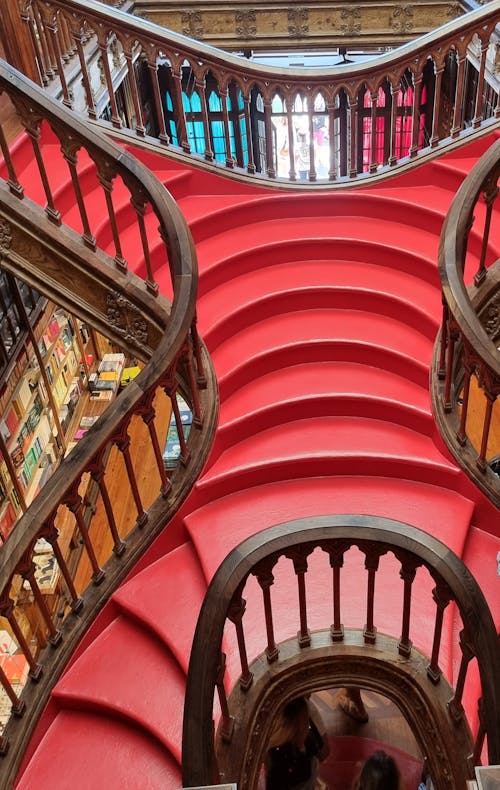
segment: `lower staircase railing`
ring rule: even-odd
[[[193,644],[186,692],[183,743],[183,781],[185,786],[207,785],[217,781],[236,782],[241,789],[255,787],[276,711],[287,699],[330,686],[358,685],[391,697],[411,726],[427,762],[436,790],[464,789],[481,757],[486,736],[488,760],[493,764],[500,762],[500,643],[485,598],[471,574],[454,553],[429,535],[400,522],[370,516],[338,515],[287,522],[253,535],[230,553],[212,579],[201,610]],[[453,690],[441,667],[446,615],[451,610],[460,622],[458,669]],[[380,601],[375,594],[380,570],[384,578],[384,591],[391,580],[392,621],[400,606],[401,634],[398,639],[377,632],[376,613]],[[322,630],[310,631],[309,621],[318,613],[308,605],[306,588],[315,581],[309,569],[314,551],[314,576],[321,565],[321,611],[325,611],[325,601],[331,600],[332,622],[320,625]],[[434,610],[433,633],[428,634],[430,648],[428,659],[413,646],[412,638],[421,644],[424,638],[414,625],[418,593],[426,612]],[[360,596],[341,595],[346,572],[359,580],[363,567],[366,572],[366,605]],[[265,641],[257,647],[255,615],[246,626],[247,593],[253,606],[261,598],[264,614],[261,631]],[[366,622],[361,632],[344,627],[341,612],[353,608]],[[280,621],[293,622],[293,598],[290,594],[290,573],[296,578],[296,634],[284,633]],[[232,658],[230,671],[225,670],[225,653]],[[272,605],[271,591],[282,603]],[[285,594],[278,587],[289,579]],[[218,723],[217,738],[213,735],[214,721]],[[426,573],[431,584],[422,583]]]
[[[442,284],[443,316],[441,330],[435,348],[431,377],[433,406],[442,435],[457,460],[474,481],[496,505],[500,508],[500,486],[496,462],[500,449],[496,444],[497,432],[492,431],[493,420],[497,420],[496,404],[500,389],[500,359],[498,351],[500,328],[498,297],[500,290],[500,268],[498,262],[498,209],[496,204],[500,171],[500,141],[497,141],[483,156],[464,181],[453,201],[442,230],[439,254],[439,270]]]
[[[114,401],[63,461],[13,529],[0,551],[0,613],[28,670],[28,682],[20,696],[0,666],[0,684],[13,710],[0,742],[0,786],[11,787],[20,762],[50,692],[81,639],[111,593],[165,525],[191,487],[209,450],[216,417],[217,390],[209,362],[196,330],[197,261],[190,233],[171,196],[155,178],[132,158],[75,117],[7,65],[0,63],[0,90],[9,98],[28,137],[14,145],[27,145],[30,164],[25,184],[17,170],[17,160],[0,126],[0,144],[3,155],[0,184],[0,264],[111,338],[114,343],[145,362],[141,372]],[[156,418],[157,399],[168,399],[179,437],[181,456],[175,471],[167,473],[162,455],[167,428],[160,428]],[[57,579],[59,610],[49,605],[36,569],[35,550],[40,541],[49,546]],[[113,447],[132,505],[126,525],[120,530],[118,521],[124,490],[118,501],[111,498],[105,462]],[[143,249],[144,277],[130,273],[122,243],[123,233],[136,233],[135,249]],[[193,414],[193,428],[186,442],[176,393],[181,392]],[[111,193],[117,184],[129,199],[130,211],[116,213]],[[141,492],[144,460],[147,453],[151,460],[148,472],[154,492],[146,502]],[[31,638],[27,637],[21,603],[27,596],[36,630]],[[58,153],[68,169],[64,187],[52,185]],[[96,510],[106,526],[108,547],[102,548],[93,529]],[[102,248],[91,221],[102,223],[107,230],[111,255]],[[138,421],[145,423],[139,447],[131,443],[130,426]],[[25,196],[38,178],[44,206]],[[76,210],[73,229],[61,221],[68,203]],[[96,221],[91,205],[100,189],[103,207]],[[171,301],[158,293],[156,273],[162,271],[163,290]],[[83,187],[90,179],[96,187],[89,198]],[[87,480],[95,487],[92,501],[86,498]],[[48,134],[51,145],[45,149],[41,142]],[[81,576],[82,560],[88,572]]]

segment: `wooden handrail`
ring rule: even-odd
[[[104,108],[90,87],[99,56],[109,99],[109,129],[129,128],[138,137],[226,169],[259,176],[283,184],[302,178],[313,183],[353,182],[359,177],[389,171],[443,145],[487,124],[495,123],[500,111],[497,92],[493,108],[487,109],[484,90],[492,67],[487,48],[494,46],[495,27],[500,20],[500,0],[485,5],[394,51],[360,63],[324,68],[281,68],[256,64],[123,12],[89,0],[34,0],[26,5],[22,16],[32,33],[33,55],[43,83],[65,103],[97,120]],[[132,120],[119,115],[116,97],[117,85],[126,73],[128,79]],[[301,177],[297,157],[302,132],[309,160]],[[477,80],[467,84],[466,60],[477,69]],[[76,74],[83,79],[84,90],[70,90],[70,81]],[[151,94],[145,97],[140,75],[150,84]],[[328,145],[315,134],[321,128],[327,131]],[[109,63],[115,63],[115,80]],[[217,142],[213,124],[218,123]],[[382,135],[381,146],[375,140]]]
[[[498,213],[495,206],[498,190],[497,184],[500,173],[500,141],[496,141],[483,156],[463,182],[454,199],[442,229],[438,259],[444,309],[442,325],[435,348],[432,370],[432,397],[438,425],[449,447],[458,461],[472,478],[496,505],[500,507],[500,489],[497,475],[488,467],[492,452],[488,450],[489,431],[493,405],[500,391],[500,360],[497,348],[500,331],[491,314],[499,287],[499,269],[494,248],[491,243],[491,231],[498,226]],[[467,419],[472,378],[476,379],[485,399],[485,409],[481,436],[471,437]]]
[[[30,188],[16,171],[16,162],[0,126],[5,181],[0,182],[1,264],[104,333],[146,363],[140,373],[114,401],[62,462],[16,525],[0,550],[0,615],[5,617],[29,668],[29,680],[20,698],[2,671],[0,682],[11,701],[13,714],[0,741],[0,785],[11,786],[29,739],[53,687],[78,643],[102,605],[172,516],[194,483],[210,447],[216,419],[217,389],[213,371],[196,329],[197,260],[190,232],[174,200],[154,176],[134,159],[5,63],[0,61],[0,88],[16,109],[33,151],[30,179],[38,172],[47,204],[41,205],[23,196]],[[183,431],[177,403],[177,392],[184,396],[193,413],[193,427],[181,461],[173,472],[167,473],[162,456],[165,434],[158,433],[155,404],[157,397],[169,397],[178,432]],[[113,447],[125,466],[136,513],[119,533],[104,476],[106,460]],[[57,561],[64,598],[62,615],[49,610],[35,573],[33,560],[36,542],[42,537],[49,543]],[[59,208],[60,194],[51,183],[56,146],[50,146],[48,161],[39,142],[50,126],[51,143],[57,142],[72,176],[73,204],[80,209],[73,229],[63,224]],[[88,219],[86,196],[80,188],[81,175],[94,177],[97,189],[101,188],[116,254],[114,258],[101,248]],[[143,420],[152,464],[150,472],[159,481],[152,501],[142,502],[138,472],[133,461],[129,427],[131,420]],[[151,260],[142,279],[129,272],[120,246],[123,229],[132,230],[134,211],[137,215],[137,237],[144,240],[143,255]],[[16,600],[20,586],[31,594],[40,624],[35,647],[28,643],[17,618]],[[96,499],[104,507],[111,539],[110,556],[98,557],[91,530]],[[118,177],[128,194],[132,208],[125,217],[117,216],[109,196]],[[86,555],[92,572],[86,589],[75,589],[76,556]],[[80,489],[85,477],[94,487],[91,507]],[[159,295],[155,275],[161,266],[165,292],[172,300]],[[73,534],[68,538],[60,524],[69,518]],[[152,218],[147,234],[142,232],[141,219]],[[112,293],[112,314],[106,314],[106,303]]]
[[[235,548],[222,563],[209,586],[200,614],[193,643],[186,691],[183,742],[183,781],[186,786],[207,784],[213,780],[216,763],[212,725],[214,717],[214,691],[224,689],[220,674],[220,659],[224,629],[228,619],[235,624],[242,671],[239,680],[240,692],[245,695],[252,686],[252,676],[248,669],[244,635],[245,585],[250,576],[254,576],[264,592],[273,582],[273,569],[280,558],[287,558],[293,562],[296,574],[307,569],[307,557],[317,548],[326,553],[334,573],[342,568],[345,553],[352,547],[358,547],[364,557],[365,570],[376,574],[380,555],[393,554],[401,567],[395,574],[411,585],[415,569],[427,568],[435,584],[432,595],[436,609],[434,647],[427,666],[427,675],[432,684],[439,684],[441,674],[439,659],[441,613],[451,601],[456,605],[462,620],[464,639],[461,643],[463,660],[454,696],[449,705],[449,734],[453,732],[453,721],[463,719],[462,696],[470,658],[477,658],[481,683],[481,726],[487,734],[490,762],[496,763],[500,756],[500,678],[497,671],[500,659],[500,644],[490,612],[481,590],[467,568],[451,550],[434,538],[407,524],[383,518],[354,515],[339,515],[304,519],[285,523],[259,532]],[[280,646],[271,643],[259,646],[260,688],[277,676],[280,666]],[[335,622],[331,627],[328,647],[324,637],[321,644],[326,656],[347,655],[344,627]],[[365,643],[368,651],[379,645],[380,636],[370,618],[374,601],[370,593],[366,602],[366,625],[357,649]],[[449,778],[438,780],[439,760],[448,760],[452,765],[453,738],[451,734],[448,754],[435,757],[433,776],[437,788],[448,787]],[[413,649],[404,625],[401,639],[394,643],[398,654],[411,661]],[[224,721],[224,714],[219,725],[222,739],[230,740],[232,727],[237,728],[237,722]],[[269,608],[271,597],[264,595],[265,612],[274,623],[279,622],[280,612],[277,607]],[[403,625],[408,618],[411,596],[404,594],[401,615]],[[248,751],[254,762],[265,747],[265,741],[257,748],[254,742]],[[463,765],[455,775],[455,787],[461,787]],[[301,630],[294,639],[299,650],[303,644]],[[273,667],[271,673],[265,674],[265,657]],[[337,595],[340,588],[333,583],[332,594]],[[289,660],[290,652],[287,648],[283,661]],[[301,666],[301,678],[309,677]],[[349,681],[345,673],[339,685]],[[245,766],[250,776],[255,769]],[[292,603],[288,592],[287,610]],[[238,718],[237,707],[232,713]],[[310,682],[307,690],[314,690]],[[376,687],[376,676],[371,687]]]

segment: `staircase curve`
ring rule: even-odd
[[[229,550],[257,531],[291,519],[349,512],[395,519],[423,529],[449,546],[477,577],[499,627],[500,598],[495,557],[499,547],[498,512],[455,464],[437,433],[430,407],[428,380],[434,342],[441,318],[440,284],[436,266],[439,236],[444,217],[460,182],[499,133],[494,132],[404,174],[370,186],[317,192],[289,190],[285,193],[206,172],[138,147],[130,150],[167,186],[188,222],[196,245],[199,264],[198,327],[212,357],[220,387],[220,417],[212,452],[192,492],[172,520],[181,541],[172,549],[168,526],[105,607],[56,686],[21,767],[16,785],[20,790],[54,788],[176,788],[182,785],[180,765],[184,691],[190,650],[198,612],[210,579]],[[454,678],[457,635],[450,628],[443,671]],[[379,611],[381,631],[397,632],[388,600]],[[117,211],[129,211],[118,190],[114,196]],[[287,624],[286,600],[282,601],[281,626]],[[162,271],[156,273],[161,292]],[[16,150],[21,163],[23,145]],[[66,206],[67,217],[76,207]]]

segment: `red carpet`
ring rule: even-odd
[[[176,518],[186,528],[186,544],[165,554],[161,537],[141,563],[141,571],[117,592],[101,619],[106,625],[59,682],[18,785],[23,790],[106,788],[111,790],[179,787],[183,692],[192,633],[206,584],[225,555],[246,536],[273,524],[303,516],[350,512],[393,517],[422,528],[450,545],[476,573],[500,626],[500,599],[495,558],[500,538],[488,534],[499,518],[446,454],[433,426],[428,390],[428,370],[441,312],[436,260],[441,223],[460,182],[492,138],[377,186],[319,194],[267,190],[191,169],[147,153],[138,153],[173,193],[192,228],[200,263],[199,329],[209,346],[221,385],[220,422],[212,454],[197,485]],[[297,631],[296,614],[289,605],[291,573],[279,570],[272,603],[283,608],[275,623],[278,639]],[[327,570],[314,554],[315,576],[307,590],[314,614],[310,628],[324,627],[331,621],[321,581]],[[346,575],[344,625],[357,627],[364,606],[365,584],[357,572]],[[423,600],[431,582],[423,577],[412,623],[414,643],[429,651],[431,609]],[[399,634],[400,618],[394,615],[392,592],[381,581],[375,616],[379,630]],[[250,659],[263,649],[261,609],[250,590],[248,608]],[[66,200],[64,219],[78,227],[75,206],[68,204],[67,175],[55,149],[52,176],[57,183],[57,203]],[[449,618],[441,662],[450,678],[456,669],[457,636]],[[109,228],[102,224],[102,197],[96,194],[91,221],[101,243],[110,243]],[[124,239],[125,257],[134,261],[137,239]],[[119,213],[132,211],[117,189],[114,199]],[[90,166],[84,180],[86,190],[95,190],[95,178]],[[231,654],[227,664],[232,682],[238,671]],[[28,169],[30,159],[21,145],[18,159]],[[40,187],[32,178],[31,195],[39,195]]]

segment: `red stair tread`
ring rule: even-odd
[[[315,419],[313,414],[309,419],[302,419],[269,428],[234,445],[223,453],[203,477],[199,486],[221,475],[230,475],[242,467],[253,467],[276,460],[282,463],[289,459],[299,458],[303,460],[341,456],[349,457],[372,458],[375,464],[378,458],[420,459],[422,463],[429,463],[435,466],[437,472],[440,467],[444,469],[454,468],[441,454],[430,439],[403,426],[381,420],[358,417],[322,417]]]
[[[84,709],[93,709],[110,718],[125,718],[134,722],[134,726],[148,732],[157,741],[162,744],[180,761],[183,703],[185,687],[185,674],[158,639],[148,634],[122,617],[117,617],[72,665],[57,684],[53,692],[53,697],[61,708]]]
[[[224,306],[231,303],[233,311],[238,305],[248,304],[272,293],[302,288],[339,286],[372,290],[380,293],[393,294],[409,303],[417,305],[428,315],[439,315],[442,308],[440,291],[416,276],[381,265],[367,263],[363,261],[344,261],[333,258],[329,260],[292,260],[287,263],[275,265],[267,265],[256,260],[254,269],[239,276],[231,276],[214,290],[202,296],[198,301],[197,309],[200,325],[207,327],[213,324],[219,314],[225,315]]]
[[[62,711],[45,735],[29,765],[29,769],[16,785],[17,790],[64,790],[100,790],[105,787],[114,790],[157,790],[161,788],[176,788],[182,786],[180,767],[163,745],[122,721],[108,719],[90,712]]]
[[[368,341],[372,344],[399,351],[428,365],[432,355],[432,344],[430,340],[402,322],[384,315],[352,310],[341,310],[312,309],[307,311],[296,310],[291,313],[276,314],[258,322],[258,315],[254,316],[257,322],[231,335],[231,323],[227,322],[227,340],[221,343],[215,349],[209,345],[218,377],[222,378],[242,362],[242,348],[247,358],[286,345],[323,339],[333,338],[350,342]]]
[[[392,479],[375,476],[371,477],[362,476],[316,477],[289,480],[254,486],[212,501],[185,516],[185,524],[195,545],[207,578],[211,578],[226,555],[239,543],[256,532],[285,521],[326,514],[356,513],[396,519],[422,529],[443,542],[461,557],[474,507],[474,503],[455,492],[433,485],[402,479]],[[206,524],[210,524],[210,540],[206,540]]]
[[[369,365],[362,365],[358,363],[328,361],[305,363],[279,369],[253,379],[221,402],[219,421],[220,428],[250,412],[254,413],[273,404],[302,397],[305,398],[320,395],[347,393],[364,394],[408,404],[426,413],[430,413],[429,393],[423,388],[392,372]]]
[[[240,252],[242,245],[249,246],[256,250],[273,242],[278,243],[285,236],[288,240],[315,239],[323,239],[326,249],[330,248],[337,238],[358,240],[361,226],[364,240],[379,242],[386,238],[388,246],[399,247],[436,260],[439,238],[437,234],[423,228],[415,227],[395,218],[382,220],[363,215],[314,217],[286,219],[272,219],[271,206],[269,206],[270,219],[266,222],[250,222],[227,231],[218,233],[202,241],[197,246],[201,272],[213,261]]]
[[[206,591],[207,585],[194,549],[191,544],[184,544],[149,566],[117,590],[113,597],[114,601],[124,613],[144,623],[166,643],[187,675],[189,655],[199,609]],[[175,606],[166,605],[165,601],[175,601]],[[182,576],[182,584],[178,583]]]

